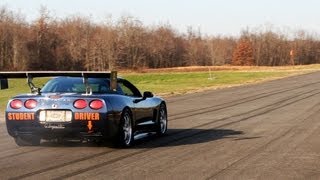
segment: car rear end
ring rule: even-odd
[[[116,133],[117,122],[113,118],[113,114],[108,113],[107,102],[100,96],[91,96],[71,94],[47,94],[43,95],[28,95],[18,96],[10,100],[7,106],[5,118],[7,126],[8,133],[15,138],[21,136],[36,136],[42,139],[67,138],[96,138],[112,136]]]

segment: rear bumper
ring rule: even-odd
[[[18,121],[6,120],[7,130],[10,136],[15,137],[22,135],[35,135],[39,136],[43,139],[52,139],[61,137],[62,138],[79,138],[88,137],[86,138],[94,137],[111,138],[115,137],[118,133],[119,123],[119,119],[112,115],[107,115],[106,119],[102,119],[97,121],[91,121],[92,129],[91,127],[91,131],[88,126],[88,121],[77,121],[73,120],[69,123],[52,123],[40,124],[38,120],[30,121]]]

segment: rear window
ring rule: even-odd
[[[56,93],[54,92],[65,93],[85,93],[85,86],[82,78],[74,77],[57,77],[59,78],[50,79],[52,80],[48,81],[42,89],[41,92],[46,93],[51,93],[49,92]],[[109,87],[110,81],[109,83],[109,79],[103,78],[89,78],[88,81],[93,93],[109,93],[111,92]]]

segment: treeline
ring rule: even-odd
[[[138,20],[132,17],[123,17],[115,22],[107,18],[105,22],[95,23],[88,17],[74,16],[59,20],[51,16],[45,8],[41,8],[39,18],[30,24],[20,15],[3,7],[0,11],[0,70],[100,70],[123,69],[161,68],[197,65],[203,66],[220,65],[245,65],[272,66],[302,64],[320,63],[320,42],[317,35],[311,35],[301,31],[293,35],[273,31],[269,29],[254,31],[247,30],[242,32],[240,37],[205,36],[191,28],[184,35],[178,32],[168,24],[148,27]]]

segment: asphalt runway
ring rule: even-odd
[[[61,144],[54,142],[44,142],[38,147],[18,147],[7,133],[4,122],[0,123],[0,179],[158,179],[282,179],[320,179],[320,72],[317,72],[253,85],[249,85],[167,98],[169,117],[169,130],[167,136],[156,138],[151,136],[137,142],[135,146],[129,149],[117,149],[105,145],[101,146],[91,143],[70,142]]]

